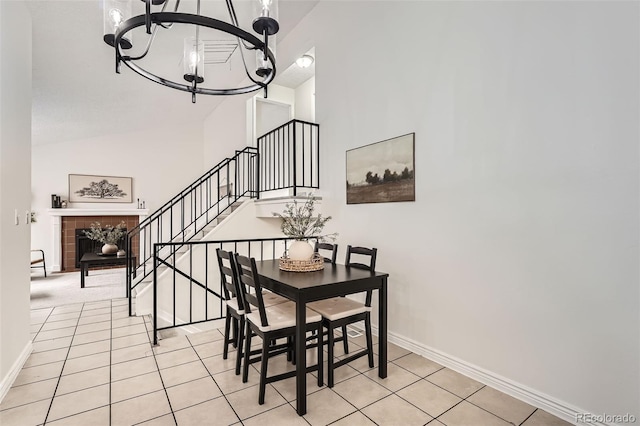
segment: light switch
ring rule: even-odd
[[[18,211],[19,210],[15,209],[15,225],[19,225],[19,218]]]

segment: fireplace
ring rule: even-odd
[[[61,226],[61,234],[62,260],[61,270],[64,272],[80,271],[80,260],[83,254],[90,252],[99,253],[102,247],[102,243],[91,240],[87,238],[83,231],[89,229],[92,223],[99,222],[103,227],[108,225],[115,226],[124,220],[126,229],[133,229],[139,224],[139,216],[113,216],[78,216],[62,217]],[[137,257],[139,252],[138,241],[138,237],[135,237],[132,242],[132,253]],[[117,244],[120,249],[126,249],[126,239],[124,236]]]
[[[80,271],[76,266],[75,243],[75,230],[89,228],[92,222],[100,222],[103,226],[109,224],[116,225],[124,220],[127,229],[132,230],[142,221],[147,218],[149,211],[145,209],[129,208],[101,208],[56,208],[48,209],[47,213],[51,216],[51,240],[50,255],[45,251],[51,258],[51,271],[56,272],[63,272]],[[139,259],[139,239],[136,235],[132,241],[131,252]],[[49,258],[46,265],[50,265]]]
[[[83,255],[87,253],[100,253],[102,248],[102,243],[88,238],[85,233],[85,231],[89,231],[90,228],[75,229],[75,268],[81,268],[80,261]],[[126,236],[122,236],[116,244],[119,249],[124,249],[126,245]],[[127,230],[125,227],[124,229],[125,233]]]

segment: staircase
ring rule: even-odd
[[[242,205],[244,201],[238,200],[230,204],[226,209],[207,224],[200,231],[196,232],[189,230],[184,236],[180,235],[171,242],[187,243],[176,246],[173,250],[169,248],[161,251],[161,255],[166,259],[154,268],[153,262],[153,258],[147,261],[146,267],[153,272],[155,268],[156,279],[160,279],[170,273],[181,260],[187,256],[192,243],[200,242]],[[136,301],[134,315],[148,315],[153,313],[153,302],[152,285],[154,281],[154,273],[149,273],[132,279],[132,293]]]
[[[163,242],[184,243],[200,239],[225,219],[242,200],[256,196],[258,184],[255,171],[258,166],[258,150],[252,147],[248,147],[236,152],[234,156],[223,160],[179,193],[168,202],[127,233],[126,242],[127,253],[138,253],[139,265],[127,268],[127,286],[130,304],[129,314],[133,315],[133,297],[142,292],[149,284],[153,278],[154,266],[153,261],[154,245]],[[168,247],[160,253],[164,266],[169,266],[176,253],[180,253],[182,245]]]
[[[154,315],[154,322],[158,322],[158,303],[170,307],[172,319],[166,328],[215,319],[222,317],[223,309],[218,281],[211,271],[210,260],[215,257],[215,245],[210,241],[217,228],[252,199],[266,198],[270,195],[296,194],[299,188],[319,188],[319,128],[317,124],[292,120],[257,139],[257,147],[248,147],[223,160],[188,186],[137,226],[129,231],[126,238],[127,253],[136,253],[140,263],[136,266],[127,266],[127,285],[130,315]],[[263,256],[265,242],[270,241],[274,245],[268,248],[271,256],[280,255],[286,246],[288,240],[281,238],[259,239],[246,238],[233,240],[216,241],[219,248],[224,244],[232,244],[227,250],[236,248],[241,241],[249,249],[245,254],[251,255],[252,244],[259,242]],[[180,299],[185,291],[189,294],[188,301]],[[159,287],[174,289],[167,292],[157,291]],[[164,300],[158,301],[158,292]]]

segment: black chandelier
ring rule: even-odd
[[[275,46],[275,35],[279,29],[277,18],[277,0],[251,0],[255,3],[257,16],[253,21],[252,28],[262,39],[240,28],[232,0],[225,0],[230,23],[200,14],[200,0],[197,0],[197,14],[179,12],[180,0],[172,0],[176,3],[170,9],[169,4],[170,0],[142,0],[146,13],[131,17],[132,0],[104,0],[104,41],[115,48],[116,73],[120,73],[122,63],[138,74],[157,83],[192,94],[192,103],[196,102],[196,94],[215,95],[233,95],[247,93],[262,89],[267,89],[267,85],[272,82],[276,73],[274,49],[269,47],[269,40]],[[200,33],[201,27],[212,29],[232,36],[238,41],[226,52],[230,56],[235,50],[239,50],[245,72],[252,83],[244,87],[224,88],[214,88],[205,86],[204,66],[205,62],[205,46]],[[149,54],[158,32],[170,31],[175,24],[185,24],[194,26],[194,37],[184,38],[183,63],[183,78],[187,84],[164,77],[145,68],[139,62]],[[143,51],[134,55],[126,54],[133,48],[132,31],[139,27],[145,27],[147,36]],[[251,72],[246,62],[245,51],[256,51],[256,68]]]

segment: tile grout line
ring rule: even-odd
[[[112,364],[113,341],[113,298],[110,304],[110,326],[111,324],[109,335],[109,379],[109,425],[113,424],[112,423],[112,370],[113,362]]]
[[[51,409],[53,405],[54,400],[65,368],[72,345],[73,341],[75,337],[75,329],[71,341],[69,344],[68,350],[60,372],[51,400],[50,404],[44,419],[43,424],[46,424],[50,414]],[[78,322],[79,322],[84,304],[83,303],[79,313],[78,318]],[[76,324],[76,331],[77,329],[77,322]]]
[[[169,405],[169,408],[175,424],[177,425],[177,421],[175,415],[167,390],[165,386],[164,381],[160,372],[160,368],[157,361],[156,354],[154,350],[154,346],[150,343],[151,348],[151,352],[157,369],[157,372],[160,378],[163,389]],[[146,321],[142,321],[147,331],[147,335],[149,332],[149,328]]]
[[[533,407],[535,408],[533,412],[528,416],[520,423],[519,422],[519,426],[521,426],[525,424],[529,418],[531,418],[538,410],[538,408],[537,407]]]
[[[356,409],[359,411],[367,418],[372,421],[366,414],[362,413],[362,409],[366,408],[392,395],[394,395],[412,406],[432,418],[428,423],[432,422],[432,421],[438,419],[436,418],[440,416],[435,417],[396,393],[411,386],[417,383],[422,380],[424,380],[438,387],[441,387],[434,384],[425,379],[446,367],[443,367],[437,370],[422,377],[399,365],[394,363],[395,360],[400,359],[411,354],[407,354],[393,360],[393,361],[388,360],[387,363],[392,364],[414,375],[419,378],[419,379],[400,388],[394,391],[383,385],[379,383],[365,374],[364,373],[375,370],[375,368],[364,371],[355,370],[368,379],[379,385],[385,389],[391,392],[391,394],[377,400],[368,404],[360,409]],[[451,394],[459,398],[459,396],[443,388],[440,388]],[[460,403],[464,399],[462,399],[453,406],[449,408],[449,410]],[[349,380],[354,377],[357,377],[357,375],[350,378],[343,380],[342,382]],[[344,397],[345,401],[349,402]]]
[[[202,358],[187,335],[185,337],[189,343],[190,347],[195,353],[202,365],[205,369],[213,381],[220,391],[222,396],[225,400],[233,412],[236,416],[239,422],[243,425],[244,423],[235,409],[228,399],[227,396],[215,379],[212,374],[203,362]],[[232,371],[230,369],[225,371]],[[208,401],[204,401],[203,403]],[[174,416],[175,419],[175,413]],[[177,419],[176,422],[177,425]],[[224,340],[224,335],[223,338]]]

